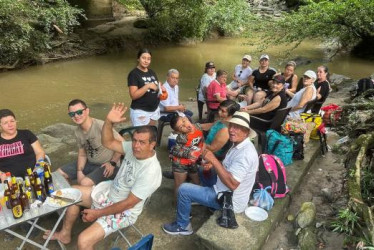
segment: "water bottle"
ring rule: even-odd
[[[177,134],[170,133],[170,135],[168,137],[168,144],[167,148],[169,152],[171,149],[176,143]]]
[[[34,171],[36,172],[42,183],[44,183],[44,169],[40,164],[38,161],[35,166]]]

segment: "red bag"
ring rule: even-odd
[[[333,104],[329,104],[329,105],[322,107],[321,110],[324,111],[323,118],[322,116],[323,122],[327,125],[333,125],[335,126],[337,121],[338,121],[341,119],[342,109],[339,105]]]

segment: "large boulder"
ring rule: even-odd
[[[76,127],[75,126],[63,123],[59,123],[52,125],[42,129],[41,131],[42,133],[50,136],[53,137],[61,139],[63,141],[73,139],[75,139],[75,135],[74,131]]]
[[[313,227],[309,227],[301,230],[298,235],[298,245],[300,249],[301,250],[310,250],[317,249],[317,239],[316,234]]]
[[[300,228],[305,228],[313,224],[316,216],[316,208],[313,202],[304,202],[301,207],[299,211],[296,219],[297,223]]]
[[[332,74],[330,77],[330,83],[333,84],[339,85],[340,84],[349,80],[350,81],[352,81],[352,79],[346,76],[338,74]]]

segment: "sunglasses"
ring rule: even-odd
[[[240,77],[242,73],[242,70],[241,70],[238,75],[238,77]]]
[[[76,115],[81,116],[82,115],[84,110],[86,110],[86,108],[82,109],[81,109],[74,112],[68,112],[68,115],[72,118]]]

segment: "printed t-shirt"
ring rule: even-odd
[[[125,155],[120,168],[110,187],[109,199],[115,203],[126,199],[130,193],[130,192],[143,201],[136,204],[133,208],[129,209],[130,217],[135,220],[142,211],[144,205],[144,201],[161,185],[162,176],[161,167],[155,151],[152,157],[142,160],[135,159],[132,149],[132,143],[125,140],[122,144],[125,154]]]
[[[187,134],[179,134],[176,140],[176,144],[173,148],[171,152],[172,156],[172,161],[181,165],[187,166],[195,163],[196,159],[185,158],[174,155],[174,153],[177,154],[182,154],[183,152],[187,152],[187,151],[191,153],[195,156],[200,156],[203,145],[203,141],[204,136],[201,128],[199,124],[194,124],[195,131],[191,133]]]
[[[102,164],[111,160],[114,153],[113,151],[108,149],[102,145],[101,140],[101,133],[104,121],[93,118],[92,124],[89,130],[85,133],[79,126],[75,129],[75,133],[77,142],[79,148],[83,148],[85,151],[87,156],[87,160],[91,163],[98,164]],[[121,136],[114,130],[113,131],[116,138]]]
[[[159,91],[155,91],[150,89],[148,89],[146,93],[141,97],[135,100],[132,100],[131,105],[131,109],[139,109],[144,111],[151,112],[155,111],[158,107],[160,101],[158,97]],[[158,86],[158,79],[154,71],[150,69],[146,72],[144,72],[137,68],[135,68],[129,73],[128,78],[128,86],[137,86],[140,90],[144,85],[154,83]]]
[[[26,174],[26,169],[30,167],[33,169],[35,165],[36,161],[36,156],[31,144],[37,141],[37,137],[29,130],[17,130],[17,135],[13,139],[7,140],[1,137],[0,138],[0,170],[3,172],[10,172],[12,175],[22,177]]]

